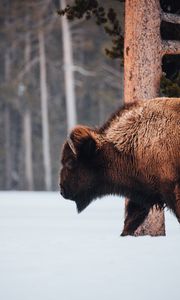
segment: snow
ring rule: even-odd
[[[167,236],[158,238],[144,237],[137,238],[131,237],[121,238],[119,235],[123,226],[124,200],[116,197],[106,197],[91,204],[82,214],[77,215],[74,202],[64,200],[58,193],[36,192],[31,193],[25,192],[0,192],[0,300],[7,300],[111,300],[132,300],[150,300],[154,299],[163,300],[179,300],[180,284],[180,227],[174,216],[167,212],[166,217]]]

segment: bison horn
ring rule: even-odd
[[[77,152],[76,154],[76,150],[75,147],[71,138],[69,138],[68,137],[67,142],[74,155],[76,156]]]

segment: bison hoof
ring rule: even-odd
[[[127,232],[123,231],[120,236],[127,236],[129,234]]]
[[[124,231],[123,231],[120,236],[133,236],[134,234],[135,233]]]

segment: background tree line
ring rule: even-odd
[[[0,34],[0,58],[1,62],[0,73],[0,172],[0,189],[30,189],[41,190],[58,188],[58,176],[60,164],[60,150],[67,133],[66,96],[64,77],[62,22],[57,12],[61,4],[46,0],[42,1],[7,1],[3,0],[0,5],[0,21],[1,25]],[[122,102],[122,68],[120,71],[120,60],[115,62],[104,55],[104,49],[111,43],[101,28],[97,28],[93,21],[78,20],[71,23],[69,27],[71,34],[73,53],[73,67],[77,117],[77,122],[92,125],[98,125]],[[119,13],[121,19],[123,15],[123,9],[119,8],[119,3],[115,3],[115,7]],[[50,162],[47,167],[47,158]],[[48,131],[48,138],[46,133],[42,131]],[[47,102],[47,106],[42,101]],[[48,150],[50,155],[48,159]]]

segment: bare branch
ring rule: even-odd
[[[24,68],[22,69],[18,75],[17,79],[19,80],[23,80],[22,79],[26,73],[28,73],[35,64],[39,61],[39,57],[35,57],[35,58],[30,61],[30,62],[26,64]]]
[[[73,71],[77,72],[84,76],[94,76],[92,77],[96,76],[96,72],[89,71],[80,66],[75,65],[71,68],[73,68]]]
[[[102,65],[102,69],[103,69],[108,72],[112,74],[112,75],[116,77],[120,77],[120,70],[114,69],[116,68],[109,66],[111,65],[105,64]]]
[[[162,53],[163,55],[168,54],[180,54],[180,41],[169,40],[165,41],[165,39],[162,43]]]
[[[166,22],[178,24],[180,24],[180,15],[176,14],[168,13],[166,13],[162,11],[161,14],[161,19]]]

